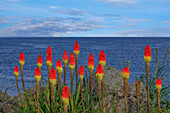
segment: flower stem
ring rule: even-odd
[[[158,103],[159,113],[161,113],[160,102],[160,89],[157,89],[157,95]]]
[[[90,71],[90,79],[89,83],[90,91],[90,95],[92,107],[92,113],[94,112],[93,109],[93,105],[92,92],[92,88],[91,84],[92,80],[92,71]]]
[[[37,101],[38,113],[40,113],[39,106],[39,83],[41,82],[36,81],[36,89],[37,97]]]
[[[102,113],[101,103],[100,99],[101,87],[101,81],[98,80],[98,92],[99,104],[100,113]]]
[[[124,91],[125,103],[125,112],[128,113],[128,105],[127,101],[128,91],[128,79],[124,79]]]
[[[51,86],[49,81],[49,91],[50,95],[49,93],[50,106],[51,106]],[[48,66],[48,80],[51,80],[49,79],[50,75],[50,68],[52,67]]]
[[[73,113],[73,69],[69,70],[71,71],[71,100],[72,112]]]
[[[67,105],[64,105],[64,113],[67,113]]]
[[[82,80],[80,80],[81,93],[82,104],[83,108],[83,112],[85,113],[85,109],[83,99],[83,91],[82,84]]]
[[[18,84],[18,77],[16,75],[16,82],[19,95],[22,103],[24,104],[22,99],[21,96]]]
[[[55,85],[52,85],[51,83],[51,92],[52,90],[51,94],[53,106],[53,109],[54,113],[56,113],[55,106]]]
[[[146,62],[146,68],[147,82],[147,113],[149,113],[150,109],[149,111],[149,102],[150,104],[149,95],[149,63]]]
[[[66,63],[64,63],[64,86],[65,84],[66,72]]]
[[[59,95],[60,101],[61,113],[62,113],[62,102],[61,97],[62,99],[61,92],[61,73],[58,73],[58,85]]]
[[[78,76],[77,67],[77,63],[78,55],[76,55],[76,63],[75,61],[76,65],[76,92],[77,94],[78,84]]]
[[[103,83],[103,79],[101,82],[102,95],[102,112],[104,113],[105,109],[104,111],[104,92]],[[104,75],[103,74],[103,76],[104,76]]]
[[[25,89],[24,81],[23,74],[23,65],[21,65],[21,74],[23,86],[24,92],[26,92]]]
[[[136,83],[136,90],[137,102],[137,113],[140,113],[139,108],[139,94],[140,96],[139,89],[139,85],[140,85],[137,81]]]

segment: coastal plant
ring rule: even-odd
[[[64,83],[63,84],[65,85],[66,72],[66,66],[68,61],[67,50],[65,50],[63,55],[62,60],[64,64]]]
[[[137,103],[137,113],[140,113],[140,109],[139,111],[140,105],[139,101],[140,91],[140,80],[137,80],[136,83],[136,91]]]
[[[92,107],[92,113],[93,113],[93,104],[92,91],[92,84],[91,86],[92,78],[92,73],[94,69],[94,58],[92,53],[91,53],[88,59],[88,63],[87,67],[88,67],[90,75],[89,78],[89,84],[90,94],[90,98],[91,102],[90,100]]]
[[[146,64],[146,68],[147,82],[147,112],[149,113],[150,109],[149,111],[149,105],[150,101],[149,98],[150,100],[149,93],[149,66],[151,59],[151,50],[149,45],[147,43],[147,47],[146,45],[144,53],[144,59]]]
[[[130,75],[129,68],[128,67],[124,67],[122,71],[122,76],[124,81],[123,88],[124,86],[124,91],[125,105],[125,112],[128,113],[128,105],[127,101],[128,93],[128,80]]]
[[[84,104],[83,100],[84,102],[83,95],[83,88],[82,83],[84,76],[85,71],[83,66],[81,65],[79,68],[79,73],[80,83],[81,93],[81,97],[83,109],[83,112],[85,113],[85,110]]]
[[[78,41],[76,41],[74,45],[74,48],[73,53],[75,54],[75,58],[76,68],[76,91],[77,93],[78,83],[78,75],[77,68],[78,56],[80,52],[79,47]]]
[[[51,88],[51,96],[52,100],[53,108],[54,113],[56,113],[55,106],[55,91],[56,77],[56,73],[55,68],[51,68],[49,79],[50,84]]]
[[[39,106],[39,87],[41,76],[41,72],[39,68],[36,68],[35,71],[34,77],[36,81],[36,89],[37,101],[38,113],[40,113]]]
[[[75,66],[75,59],[73,54],[72,51],[69,57],[69,66],[71,74],[71,99],[72,113],[73,113],[73,107],[74,109],[73,104],[73,73]]]
[[[102,113],[101,100],[100,102],[101,88],[101,82],[103,78],[103,72],[104,74],[103,69],[100,63],[97,67],[96,72],[96,76],[98,83],[98,95],[99,105],[100,113]]]
[[[158,103],[159,113],[161,113],[160,102],[160,97],[161,93],[160,92],[162,85],[161,78],[158,78],[156,81],[155,87],[157,88],[157,97]]]
[[[67,107],[69,104],[69,91],[68,86],[64,86],[63,88],[62,95],[62,100],[64,108],[64,113],[67,113]]]
[[[63,63],[59,60],[57,60],[56,64],[56,68],[58,75],[58,88],[60,101],[61,113],[62,111],[62,107],[61,94],[61,75],[63,71],[62,64]]]
[[[46,56],[47,54],[46,62],[48,70],[48,80],[49,80],[51,67],[52,65],[52,51],[50,46],[49,45],[47,49],[47,53]],[[49,81],[49,93],[50,95],[49,94],[50,106],[51,104],[51,93],[50,89],[51,91],[50,83]]]
[[[100,63],[104,71],[104,67],[106,64],[106,56],[104,52],[104,50],[101,50],[100,54],[99,55],[99,65]],[[104,103],[104,91],[103,82],[103,78],[101,82],[102,94],[102,112],[105,112]],[[103,75],[104,77],[104,74]]]

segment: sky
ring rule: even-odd
[[[170,37],[170,0],[0,0],[0,37],[94,37],[155,37]]]

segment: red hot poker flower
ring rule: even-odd
[[[25,61],[24,57],[24,53],[21,52],[19,58],[19,63],[22,65],[24,65]]]
[[[94,58],[92,53],[91,53],[88,59],[88,65],[87,65],[89,70],[92,71],[94,70]]]
[[[97,67],[96,72],[96,76],[98,81],[102,81],[103,77],[103,73],[104,75],[103,70],[103,69],[100,63]]]
[[[69,91],[68,86],[64,86],[63,88],[62,95],[62,100],[64,104],[64,105],[68,105],[69,103]]]
[[[146,45],[144,53],[144,58],[145,62],[149,63],[151,60],[151,50],[149,45],[147,43],[147,47]]]
[[[83,80],[84,75],[85,71],[83,66],[81,65],[79,68],[79,76],[80,80]]]
[[[56,69],[58,73],[62,73],[63,69],[62,66],[62,62],[59,60],[57,60],[56,65]]]
[[[47,56],[46,62],[47,66],[52,66],[52,56]]]
[[[106,64],[106,54],[105,56],[104,50],[101,50],[100,54],[99,55],[99,64],[103,65],[102,66],[103,68]]]
[[[14,69],[14,75],[18,77],[19,75],[19,69],[17,65]]]
[[[47,56],[52,56],[52,50],[50,46],[48,46],[47,51]]]
[[[53,85],[57,84],[56,83],[56,72],[55,68],[51,68],[49,79],[50,79],[50,83]]]
[[[124,67],[122,71],[122,77],[125,79],[129,79],[130,74],[129,69],[128,67]]]
[[[156,79],[156,85],[155,86],[157,89],[161,89],[162,85],[162,83],[161,78],[157,78],[159,79]]]
[[[67,50],[65,50],[63,56],[62,61],[63,59],[64,64],[67,64],[68,61]]]
[[[37,64],[38,68],[41,68],[42,64],[42,58],[40,54],[37,59]]]
[[[78,55],[80,53],[79,48],[78,40],[77,42],[76,40],[74,47],[74,51],[73,51],[75,55]]]
[[[69,67],[70,69],[74,69],[75,67],[75,59],[73,53],[71,53],[69,57]]]
[[[35,80],[39,82],[41,78],[41,72],[39,68],[37,68],[35,69],[34,78],[37,79]]]

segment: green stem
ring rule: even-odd
[[[100,113],[102,113],[101,103],[100,99],[101,89],[101,81],[98,81],[98,93],[99,105]]]
[[[150,98],[149,95],[149,63],[146,63],[146,68],[147,82],[147,113],[149,113],[150,110],[149,109]]]
[[[78,84],[78,74],[77,67],[77,63],[78,55],[76,55],[76,92],[77,94]]]
[[[64,63],[64,86],[65,84],[66,72],[66,63]]]
[[[22,81],[24,92],[26,92],[25,89],[24,81],[23,74],[23,65],[21,65],[21,73]]]
[[[168,51],[167,49],[165,56],[163,64],[163,70],[164,68],[164,67],[166,59],[168,52]]]
[[[64,113],[67,113],[67,105],[64,105]]]
[[[50,105],[51,107],[51,86],[49,81],[49,95]],[[50,75],[50,68],[52,67],[48,66],[48,80],[51,80],[49,79]]]
[[[128,91],[128,79],[124,79],[124,91],[125,103],[125,112],[128,113],[128,105],[127,101]]]
[[[159,113],[161,113],[160,102],[160,89],[157,89],[157,95],[158,103]]]
[[[16,75],[16,82],[19,95],[22,103],[24,104],[22,99],[21,96],[18,84],[18,77]]]
[[[104,111],[104,92],[103,83],[103,79],[101,83],[102,93],[102,112],[104,113],[105,109]],[[104,76],[104,75],[103,74],[103,76]]]
[[[62,113],[62,102],[61,97],[62,99],[61,90],[61,73],[58,73],[58,85],[59,95],[60,101],[61,113]]]
[[[53,106],[53,109],[54,113],[56,113],[55,106],[55,85],[52,85],[51,83],[51,92],[52,90],[51,94]]]
[[[39,83],[40,82],[36,81],[36,89],[37,97],[37,101],[38,113],[40,113],[39,106]]]
[[[92,113],[94,112],[93,109],[93,105],[92,92],[92,84],[91,86],[92,78],[92,71],[90,71],[90,77],[89,81],[90,79],[89,83],[90,91],[90,95],[92,107]]]
[[[83,91],[82,84],[82,80],[80,80],[81,93],[82,104],[83,108],[83,112],[85,113],[85,109],[83,99]]]
[[[73,69],[69,70],[71,71],[71,100],[72,112],[73,113]]]

